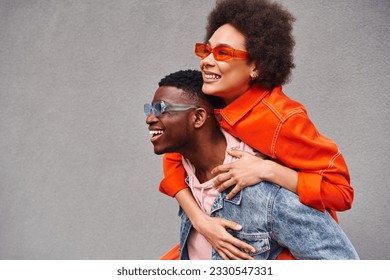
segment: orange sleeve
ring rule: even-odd
[[[343,211],[350,209],[352,204],[354,193],[353,189],[350,185],[350,178],[347,166],[344,159],[335,143],[331,140],[321,135],[317,130],[306,114],[296,114],[288,119],[281,128],[275,144],[275,152],[276,158],[291,168],[298,170],[298,194],[302,203],[322,211],[328,210]]]
[[[185,170],[182,164],[182,155],[178,153],[166,153],[163,157],[163,165],[164,177],[160,183],[159,191],[169,196],[174,197],[176,193],[183,189],[187,187],[185,182],[186,174]]]
[[[180,260],[180,243],[177,243],[175,246],[170,249],[170,250],[160,257],[160,260]]]

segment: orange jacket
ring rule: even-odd
[[[287,97],[283,92],[281,86],[277,87],[270,91],[255,85],[225,108],[215,110],[215,115],[221,127],[231,134],[272,159],[288,167],[298,171],[298,194],[302,203],[322,211],[328,210],[337,221],[335,211],[342,211],[350,209],[353,201],[353,189],[350,185],[350,179],[347,166],[338,148],[334,142],[320,134],[309,118],[303,105]],[[185,179],[186,175],[181,163],[181,155],[174,153],[164,155],[163,164],[165,178],[160,182],[160,191],[170,196],[174,196],[180,190],[186,188]]]

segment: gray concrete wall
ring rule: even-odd
[[[198,59],[193,54],[194,43],[203,39],[206,16],[214,5],[214,1],[156,0],[113,1],[101,0],[0,0],[0,259],[156,259],[179,240],[176,201],[160,194],[156,188],[162,176],[161,157],[153,154],[142,109],[143,103],[150,102],[160,78],[169,73],[181,69],[198,69]],[[388,184],[390,123],[389,112],[390,2],[386,0],[342,0],[338,1],[282,0],[297,18],[294,31],[297,43],[295,54],[297,67],[294,71],[292,81],[284,88],[287,94],[305,104],[311,117],[320,131],[337,142],[347,161],[356,193],[353,209],[340,214],[340,223],[355,245],[362,259],[390,259],[389,224],[388,208],[390,193]]]

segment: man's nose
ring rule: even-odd
[[[151,110],[149,114],[146,118],[146,124],[149,124],[153,122],[157,121],[157,119],[153,112]]]

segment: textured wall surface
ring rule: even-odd
[[[162,176],[161,157],[153,154],[142,109],[144,103],[150,102],[160,78],[179,69],[198,69],[199,60],[193,55],[194,42],[203,40],[206,17],[215,1],[152,0],[79,0],[0,0],[0,259],[156,259],[178,241],[179,232],[176,201],[158,193],[158,184]],[[353,209],[339,214],[340,222],[363,259],[390,259],[389,217],[390,191],[388,178],[390,126],[389,110],[390,66],[390,2],[386,0],[342,0],[338,1],[284,0],[280,1],[298,18],[293,29],[296,39],[295,60],[297,66],[285,90],[288,95],[306,105],[309,115],[322,133],[337,142],[348,163],[355,192]]]

